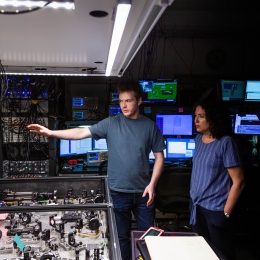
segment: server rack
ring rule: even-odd
[[[35,134],[30,134],[27,128],[27,124],[37,123],[55,130],[56,122],[55,116],[56,108],[55,90],[56,86],[54,78],[50,76],[26,76],[10,75],[4,77],[0,85],[1,89],[0,108],[0,115],[1,127],[0,131],[1,139],[1,143],[0,158],[2,163],[0,165],[0,178],[18,178],[35,177],[33,178],[54,176],[56,172],[56,149],[53,137],[49,138]]]

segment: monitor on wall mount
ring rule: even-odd
[[[245,99],[243,99],[247,102],[260,102],[260,80],[247,80],[246,84],[245,95]]]
[[[245,81],[229,80],[222,79],[221,81],[220,79],[222,97],[222,101],[244,101],[245,91]]]
[[[163,136],[192,136],[193,132],[193,119],[192,114],[185,114],[180,113],[176,114],[156,114],[156,123],[161,132]]]
[[[236,134],[242,134],[259,135],[260,133],[260,119],[258,115],[254,114],[236,114],[234,132]]]
[[[179,160],[179,161],[183,160],[187,160],[193,157],[195,152],[195,140],[192,138],[167,138],[167,149],[166,147],[167,155],[167,159],[172,160]]]
[[[177,95],[177,80],[160,80],[149,79],[145,80],[139,80],[139,83],[142,87],[143,91],[143,95],[142,99],[143,103],[172,103],[172,104],[176,103]]]

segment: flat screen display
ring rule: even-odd
[[[60,139],[60,157],[71,156],[86,155],[87,151],[92,150],[92,138],[85,138],[87,139],[77,140],[66,140]]]
[[[246,84],[245,97],[244,101],[255,102],[260,102],[260,80],[247,80]]]
[[[73,117],[73,119],[76,120],[81,120],[85,118],[85,111],[78,110],[74,110],[72,111]]]
[[[113,102],[118,102],[119,100],[119,93],[115,92],[111,92],[110,95],[110,101]]]
[[[143,92],[142,102],[145,103],[176,103],[177,93],[177,80],[152,80],[148,79],[150,80],[139,80],[139,84],[142,86]]]
[[[189,159],[194,156],[195,150],[195,140],[192,138],[167,138],[167,159],[185,160]]]
[[[260,122],[259,117],[255,114],[248,114],[242,115],[236,114],[235,123],[234,133],[237,134],[242,134],[259,135],[260,133]]]
[[[222,98],[223,101],[244,101],[245,91],[245,81],[226,80],[221,80]]]
[[[86,155],[87,151],[92,150],[93,145],[93,141],[92,138],[84,138],[86,139],[78,140],[68,140],[60,139],[60,143],[59,156],[62,157],[76,157],[80,155]],[[93,121],[93,122],[70,121],[68,121],[64,123],[66,124],[68,128],[82,128],[89,127],[98,122]]]
[[[162,134],[163,135],[167,136],[178,135],[191,136],[192,132],[193,118],[191,114],[156,114],[156,123],[160,130]]]
[[[81,108],[85,106],[85,98],[83,97],[72,97],[72,108]]]
[[[235,122],[236,114],[230,114],[231,122],[232,132],[234,132],[235,124]]]
[[[93,150],[107,150],[107,146],[106,139],[102,139],[96,140],[93,138]]]
[[[121,110],[119,105],[110,105],[109,108],[109,115],[111,116],[116,115],[121,113]]]

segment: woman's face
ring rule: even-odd
[[[197,132],[205,134],[205,133],[208,134],[210,133],[209,128],[209,123],[206,118],[206,114],[204,109],[200,106],[197,106],[195,112],[195,117],[194,119],[195,125]]]

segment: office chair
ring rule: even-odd
[[[155,201],[156,203],[156,209],[163,213],[163,214],[168,213],[174,213],[176,216],[174,220],[174,230],[179,232],[182,227],[192,230],[189,226],[188,222],[190,215],[189,207],[190,199],[190,188],[191,168],[187,167],[169,167],[164,169],[155,189],[156,193]],[[180,227],[180,219],[184,219],[187,221],[187,225]]]

